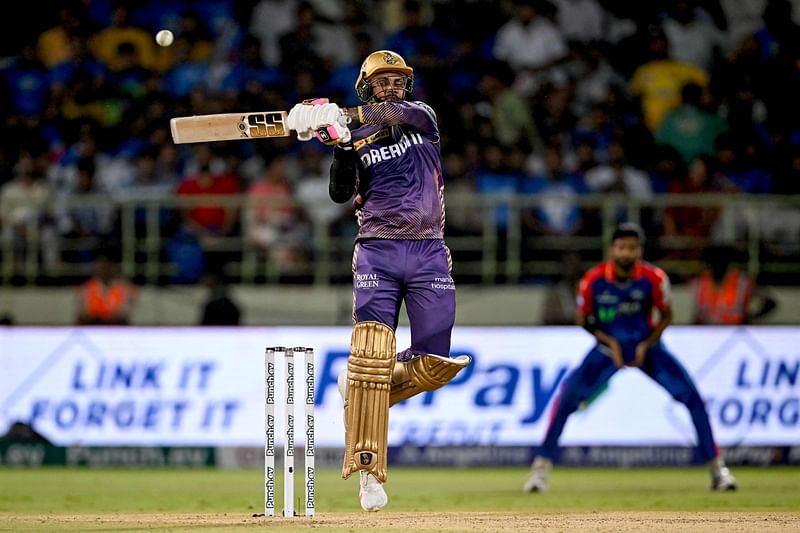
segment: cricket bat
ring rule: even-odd
[[[198,115],[172,118],[169,123],[174,144],[251,139],[283,137],[290,137],[290,131],[286,124],[288,111],[268,111],[266,112],[233,113]]]

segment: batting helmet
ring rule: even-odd
[[[386,50],[380,50],[370,54],[364,61],[361,66],[358,77],[355,84],[355,89],[360,99],[365,102],[370,101],[374,96],[369,82],[373,76],[381,72],[398,72],[406,77],[405,91],[407,95],[410,95],[413,89],[413,69],[407,65],[404,59],[398,54],[392,51]]]

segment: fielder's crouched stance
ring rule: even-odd
[[[389,406],[420,393],[443,386],[472,361],[469,356],[449,358],[451,333],[455,320],[455,285],[451,275],[452,260],[444,239],[444,185],[436,114],[425,102],[410,100],[414,82],[412,69],[397,53],[382,49],[369,55],[361,66],[355,89],[364,105],[344,109],[322,98],[295,105],[287,116],[287,125],[303,141],[314,139],[335,147],[330,173],[329,195],[336,203],[353,202],[359,227],[353,257],[354,327],[347,370],[339,376],[339,389],[345,401],[345,451],[342,474],[345,479],[358,470],[360,475],[360,504],[365,511],[377,511],[389,502],[383,484],[387,478],[387,450]],[[411,347],[395,354],[395,332],[402,303],[406,304],[411,334]]]

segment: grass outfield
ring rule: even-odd
[[[362,514],[357,499],[357,475],[344,482],[336,470],[319,470],[317,480],[317,518],[312,522],[300,518],[289,525],[282,519],[253,518],[252,514],[263,512],[263,472],[256,470],[237,471],[189,470],[0,469],[0,531],[191,531],[218,532],[267,527],[271,530],[302,531],[468,531],[581,530],[628,530],[657,531],[651,526],[661,524],[661,530],[692,531],[716,530],[693,526],[705,524],[710,512],[732,518],[732,523],[749,524],[761,531],[800,531],[800,468],[783,467],[775,468],[734,468],[740,491],[714,494],[707,490],[708,477],[706,469],[592,469],[556,468],[551,477],[551,490],[543,494],[523,494],[520,489],[526,475],[525,469],[424,469],[392,468],[387,486],[390,502],[384,513]],[[282,506],[282,477],[277,477],[277,507]],[[637,518],[647,517],[647,527],[635,528]],[[581,518],[574,525],[568,521],[588,515],[589,525]],[[299,474],[295,481],[299,496],[302,483]],[[602,518],[616,519],[603,529]],[[599,527],[591,523],[592,514],[601,520]],[[546,522],[547,516],[568,522]],[[739,531],[725,524],[726,531]],[[442,516],[453,517],[442,523]]]

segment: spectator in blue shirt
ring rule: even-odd
[[[722,134],[717,138],[716,147],[716,153],[719,163],[719,170],[721,174],[734,188],[740,192],[751,194],[765,194],[770,192],[772,187],[772,178],[764,169],[757,166],[752,156],[756,149],[751,141],[736,138],[731,135]]]
[[[541,202],[534,208],[524,213],[524,220],[527,227],[536,234],[549,235],[574,235],[579,233],[582,228],[583,220],[581,209],[574,201],[577,196],[588,193],[588,189],[580,176],[564,171],[559,147],[550,145],[545,151],[544,161],[546,169],[544,173],[525,180],[521,184],[520,192],[538,194],[541,198]]]
[[[22,49],[21,54],[14,63],[2,72],[2,76],[12,97],[14,111],[19,115],[37,121],[45,109],[48,100],[50,84],[50,75],[38,59],[33,45],[27,43]]]

